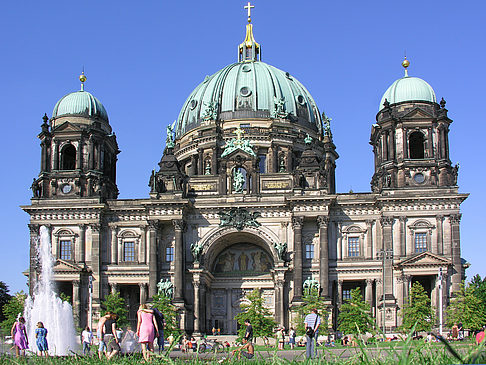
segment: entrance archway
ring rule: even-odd
[[[241,311],[240,304],[245,301],[246,295],[254,289],[260,290],[264,299],[264,304],[273,313],[275,309],[275,295],[274,272],[275,259],[272,247],[262,238],[252,233],[238,231],[229,233],[212,242],[210,246],[206,249],[204,263],[205,268],[209,273],[207,282],[206,329],[216,328],[225,334],[236,334],[238,327],[235,317]]]

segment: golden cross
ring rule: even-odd
[[[241,140],[241,137],[244,132],[243,129],[242,131],[239,125],[238,128],[232,133],[235,133],[237,135],[237,139],[238,141]]]
[[[245,9],[248,9],[248,21],[250,24],[251,20],[251,9],[255,7],[256,6],[251,5],[249,1],[247,5],[248,6],[244,6]]]

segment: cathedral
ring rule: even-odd
[[[295,312],[291,309],[302,303],[303,287],[315,286],[330,309],[329,327],[336,328],[340,305],[349,297],[352,289],[359,287],[380,327],[392,330],[401,324],[400,314],[412,284],[419,281],[428,293],[433,307],[446,306],[460,288],[467,264],[460,256],[460,205],[468,196],[457,191],[458,167],[450,164],[448,137],[451,122],[444,99],[437,101],[433,88],[422,79],[408,75],[409,60],[403,60],[404,76],[394,81],[384,93],[369,137],[374,161],[370,192],[336,193],[335,170],[339,156],[333,140],[330,119],[322,113],[306,88],[291,74],[261,61],[262,46],[254,40],[249,3],[245,39],[238,47],[238,61],[205,78],[186,99],[175,123],[167,127],[166,145],[157,170],[147,172],[147,196],[143,199],[117,199],[116,167],[119,151],[115,123],[110,123],[106,109],[96,97],[84,89],[85,75],[80,75],[81,90],[63,96],[55,105],[51,116],[44,116],[40,132],[40,172],[33,182],[31,204],[21,207],[30,217],[30,267],[28,274],[31,292],[38,277],[36,253],[40,226],[46,226],[50,232],[58,290],[71,296],[76,323],[81,326],[97,321],[103,300],[111,292],[118,292],[127,303],[129,321],[135,322],[138,305],[149,301],[162,288],[170,290],[182,329],[196,334],[207,333],[214,327],[229,335],[237,332],[235,317],[248,292],[258,288],[277,322],[287,328],[294,324]]]

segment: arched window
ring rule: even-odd
[[[423,159],[425,156],[425,140],[424,136],[421,132],[417,131],[414,132],[409,135],[409,155],[411,159]]]
[[[123,244],[123,261],[128,262],[135,262],[135,242],[133,241],[124,241]]]
[[[75,168],[76,154],[76,150],[74,146],[70,144],[67,144],[69,145],[64,146],[61,152],[61,169],[64,170],[74,170]]]

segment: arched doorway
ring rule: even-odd
[[[273,313],[275,307],[274,260],[273,254],[265,242],[258,236],[242,232],[238,232],[225,236],[212,244],[212,249],[208,254],[208,259],[205,263],[206,268],[210,273],[208,283],[206,313],[206,329],[219,328],[221,333],[228,334],[237,334],[238,324],[234,318],[241,311],[240,304],[245,301],[246,295],[254,289],[259,289],[264,299],[264,305]]]

